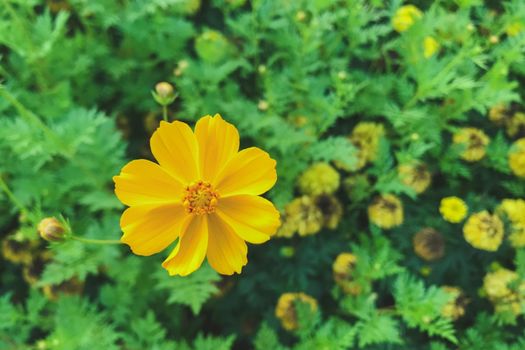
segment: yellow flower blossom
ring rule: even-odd
[[[343,214],[343,209],[342,205],[339,200],[335,196],[331,195],[322,195],[315,197],[314,201],[317,207],[321,212],[323,216],[323,226],[330,229],[334,229],[338,226]]]
[[[523,223],[519,222],[521,223],[513,223],[512,226],[512,230],[509,236],[509,240],[511,244],[514,248],[521,248],[525,247],[525,222]]]
[[[497,313],[504,312],[510,312],[517,316],[522,313],[521,305],[524,300],[525,290],[525,283],[517,284],[519,277],[516,272],[503,268],[499,268],[498,270],[489,273],[484,277],[483,284],[483,288],[488,298],[493,304]]]
[[[497,211],[505,214],[512,223],[525,223],[525,200],[521,199],[504,199],[501,203],[497,210]]]
[[[417,193],[419,194],[423,192],[430,186],[431,182],[431,174],[428,170],[425,164],[403,164],[398,167],[398,173],[401,180],[405,185],[413,189]]]
[[[34,241],[29,240],[19,233],[12,235],[8,236],[2,240],[2,254],[5,259],[6,260],[16,264],[28,264],[32,261],[33,257],[33,251],[36,245]]]
[[[451,197],[447,197],[442,199],[441,201],[439,210],[444,220],[453,223],[458,223],[462,221],[466,216],[468,212],[468,208],[465,202],[461,199],[452,195]]]
[[[423,53],[424,57],[428,59],[429,58],[433,56],[440,48],[440,44],[432,37],[427,35],[424,39],[423,44]]]
[[[496,251],[502,243],[504,232],[504,225],[500,218],[496,215],[489,214],[488,211],[481,211],[470,216],[464,226],[463,231],[464,237],[469,244],[478,249],[490,251]]]
[[[509,118],[508,113],[508,109],[506,105],[502,104],[498,104],[490,108],[489,113],[489,120],[497,125],[499,125],[504,124],[507,119]]]
[[[518,112],[511,116],[513,117],[507,119],[506,122],[506,130],[507,134],[511,137],[520,136],[525,136],[525,113],[519,112]]]
[[[454,286],[443,286],[442,289],[447,293],[451,295],[451,298],[443,308],[441,312],[442,316],[449,318],[453,320],[456,320],[461,317],[465,314],[465,308],[468,302],[464,295],[463,291],[459,288]]]
[[[322,211],[318,207],[315,202],[315,199],[309,196],[301,196],[303,197],[296,198],[291,202],[286,205],[283,225],[281,227],[277,232],[277,236],[291,238],[296,232],[301,236],[311,235],[319,232],[323,225],[324,220]]]
[[[275,312],[276,317],[280,320],[282,325],[284,329],[291,331],[298,329],[300,326],[298,318],[297,309],[297,304],[300,303],[310,308],[311,313],[315,313],[318,308],[317,301],[312,297],[304,293],[300,292],[298,293],[285,293],[281,295],[279,299],[276,307]]]
[[[239,135],[236,128],[222,119],[220,115],[202,117],[197,123],[194,132],[187,124],[177,121],[170,123],[162,122],[150,139],[151,150],[158,163],[146,160],[134,160],[124,166],[119,175],[114,177],[115,192],[120,201],[129,207],[122,215],[120,224],[124,234],[121,241],[129,245],[136,255],[150,255],[160,252],[178,239],[177,245],[162,265],[172,275],[187,275],[199,268],[205,257],[213,268],[221,274],[240,273],[242,268],[247,262],[247,242],[257,244],[267,241],[280,225],[279,214],[271,202],[259,196],[275,185],[277,177],[275,169],[276,162],[256,146],[239,151]]]
[[[299,188],[303,194],[316,196],[322,194],[332,194],[339,188],[340,182],[340,174],[331,166],[327,163],[321,162],[315,164],[310,167],[299,177],[298,184]]]
[[[486,152],[486,147],[490,141],[489,137],[480,129],[470,127],[466,127],[459,130],[453,137],[453,142],[456,144],[463,145],[465,148],[460,156],[465,160],[471,162],[479,161],[485,156]]]
[[[422,17],[422,13],[416,6],[412,5],[406,5],[400,7],[396,12],[392,20],[392,25],[394,29],[398,32],[403,32],[407,30],[414,24],[416,20]]]
[[[525,138],[521,138],[514,142],[510,149],[508,158],[510,167],[514,174],[519,177],[525,177]]]
[[[376,197],[374,200],[368,207],[368,215],[370,221],[381,228],[388,229],[401,225],[403,221],[403,206],[401,200],[395,196],[390,194],[386,194]]]
[[[441,233],[432,228],[428,227],[421,230],[414,235],[413,240],[413,245],[416,255],[427,261],[432,261],[440,259],[444,255],[445,251],[445,242],[443,237]]]
[[[364,167],[367,163],[372,162],[376,159],[380,140],[385,134],[384,126],[382,124],[370,122],[359,122],[354,128],[349,138],[353,144],[357,149],[357,154],[358,162],[354,170],[358,170]]]
[[[355,268],[357,261],[357,257],[353,254],[344,252],[338,255],[335,260],[332,267],[334,279],[336,283],[344,292],[349,294],[356,295],[360,294],[362,289],[360,285],[355,281],[353,276]]]
[[[525,28],[523,24],[521,22],[517,21],[515,21],[507,26],[505,29],[506,34],[509,36],[516,36],[521,33],[524,29]]]

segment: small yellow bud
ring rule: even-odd
[[[260,100],[258,103],[258,109],[262,111],[264,111],[268,109],[269,105],[269,103],[268,102],[264,100]]]
[[[66,230],[63,224],[54,217],[50,217],[44,219],[40,221],[37,228],[40,235],[43,239],[47,241],[54,242],[63,240],[66,234]]]

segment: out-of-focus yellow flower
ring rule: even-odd
[[[452,195],[451,197],[447,197],[442,199],[441,201],[439,210],[444,220],[453,223],[458,223],[462,221],[466,216],[468,212],[468,208],[465,202],[461,199]]]
[[[327,163],[321,162],[315,164],[310,167],[299,177],[298,184],[299,188],[303,194],[315,196],[323,194],[332,194],[339,188],[340,182],[340,174],[331,166]]]
[[[423,53],[425,58],[429,58],[433,56],[440,48],[440,44],[432,37],[427,35],[424,39],[423,44]]]
[[[322,211],[316,205],[314,198],[307,196],[301,196],[303,197],[296,198],[291,202],[286,205],[285,210],[284,222],[282,226],[277,232],[277,236],[284,237],[291,237],[296,232],[298,232],[300,236],[305,236],[314,234],[319,232],[323,225],[323,220],[324,220]]]
[[[16,233],[18,234],[11,235],[5,238],[2,242],[2,254],[6,260],[11,262],[15,264],[28,264],[32,261],[33,257],[33,251],[36,245],[34,241],[29,240],[20,234]]]
[[[521,136],[525,136],[525,113],[520,112],[516,112],[512,117],[507,119],[506,122],[506,130],[507,134],[511,137],[514,137],[518,135]]]
[[[422,13],[416,6],[412,5],[406,5],[402,6],[397,10],[392,19],[392,25],[394,29],[398,32],[403,32],[409,29],[416,21],[418,18],[422,17]]]
[[[84,288],[84,282],[75,277],[65,281],[57,285],[46,285],[42,287],[43,294],[51,301],[55,301],[59,299],[60,295],[82,295]]]
[[[509,158],[509,165],[514,174],[519,177],[525,177],[525,138],[521,138],[514,142],[511,147],[509,153],[508,160]]]
[[[465,308],[468,302],[468,299],[466,299],[463,292],[460,288],[453,286],[443,286],[442,289],[447,293],[451,295],[451,299],[442,309],[441,313],[444,317],[449,318],[453,320],[456,320],[461,317],[465,314]]]
[[[380,140],[385,134],[384,126],[382,124],[370,122],[359,122],[354,128],[349,138],[358,151],[357,157],[358,161],[356,168],[351,170],[358,170],[365,166],[368,162],[372,162],[376,159]]]
[[[506,105],[502,104],[498,104],[490,108],[489,113],[489,120],[497,125],[500,125],[505,123],[506,119],[508,119],[508,109]]]
[[[489,299],[495,307],[496,313],[510,312],[517,316],[522,313],[521,305],[524,301],[525,289],[525,283],[517,284],[519,277],[516,272],[503,268],[499,268],[498,270],[488,273],[484,278],[483,285],[484,291]]]
[[[355,266],[357,262],[357,257],[353,254],[344,252],[338,255],[335,260],[333,264],[333,273],[334,279],[337,285],[346,293],[354,295],[359,295],[362,290],[361,286],[355,281],[353,275],[355,270]]]
[[[403,222],[403,206],[401,200],[397,197],[391,194],[385,194],[376,197],[372,203],[368,208],[368,215],[370,221],[381,228],[388,229],[401,225]]]
[[[488,211],[483,211],[473,214],[469,217],[463,228],[463,233],[466,240],[469,244],[478,249],[490,251],[496,251],[502,243],[504,232],[504,225],[500,218],[496,215],[489,214]]]
[[[442,258],[445,252],[445,242],[443,237],[441,233],[432,228],[428,227],[424,228],[415,234],[413,238],[413,244],[414,250],[417,255],[423,259],[427,261],[433,261]]]
[[[276,317],[280,320],[282,325],[285,330],[292,331],[298,329],[300,326],[298,318],[297,309],[297,304],[300,303],[310,308],[311,313],[315,313],[318,308],[317,301],[312,297],[304,293],[300,292],[298,293],[285,293],[281,295],[279,299],[276,307],[275,312]]]
[[[194,132],[187,124],[177,121],[170,123],[162,122],[151,138],[150,145],[158,164],[147,160],[134,160],[124,166],[119,175],[114,177],[116,195],[122,203],[129,206],[122,215],[120,224],[124,234],[121,241],[129,245],[136,255],[150,255],[160,252],[178,239],[178,244],[162,265],[171,275],[187,275],[198,269],[206,257],[211,266],[221,274],[240,273],[242,268],[247,262],[247,242],[258,244],[265,242],[275,233],[280,224],[279,213],[271,202],[259,196],[275,185],[277,177],[275,167],[276,163],[267,153],[256,147],[249,148],[239,151],[239,134],[235,127],[222,119],[220,115],[202,117],[197,123]]]
[[[417,193],[419,194],[423,192],[428,188],[431,183],[431,175],[427,168],[425,164],[419,163],[421,164],[403,164],[398,167],[398,173],[401,180],[405,185],[413,189]]]
[[[513,223],[512,226],[512,230],[509,236],[509,240],[511,244],[514,248],[521,248],[525,247],[525,223]]]
[[[497,211],[505,214],[512,223],[525,223],[525,200],[521,199],[504,199],[501,203],[497,210]]]
[[[462,152],[461,157],[465,160],[471,162],[479,161],[485,156],[486,152],[486,147],[490,141],[489,137],[480,129],[470,127],[466,127],[459,130],[453,137],[453,142],[456,144],[463,145],[467,148]]]
[[[524,29],[524,25],[520,22],[519,21],[515,21],[507,26],[505,30],[506,34],[509,36],[516,36],[521,33]]]
[[[34,253],[32,258],[30,262],[24,264],[23,271],[22,269],[24,280],[30,285],[34,285],[39,281],[47,263],[51,260],[51,251],[47,250],[49,251]]]
[[[323,226],[328,228],[333,229],[337,228],[342,217],[343,212],[343,208],[341,203],[335,196],[323,194],[319,196],[315,197],[314,201],[317,207],[321,212],[323,216]]]

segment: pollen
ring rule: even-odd
[[[212,213],[214,212],[216,207],[219,196],[219,194],[215,191],[210,183],[202,181],[197,181],[199,182],[192,183],[186,187],[182,203],[188,213],[193,214],[200,215]]]

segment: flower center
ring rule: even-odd
[[[192,183],[186,187],[184,195],[182,202],[187,212],[191,214],[201,215],[211,213],[215,211],[216,206],[219,195],[213,188],[210,183],[202,181],[197,181],[199,182]]]

